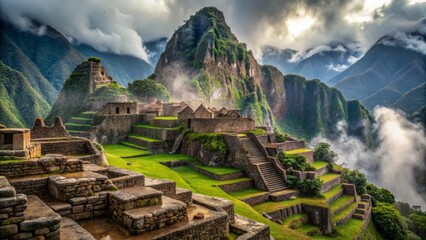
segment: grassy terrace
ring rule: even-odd
[[[339,177],[340,176],[339,174],[329,173],[327,174],[325,174],[318,177],[321,180],[325,183],[329,182]]]
[[[332,213],[332,214],[337,210],[348,203],[353,201],[354,197],[355,196],[347,195],[343,195],[341,196],[330,204],[330,209]]]
[[[150,177],[174,180],[179,187],[186,188],[194,192],[228,199],[234,203],[235,211],[238,214],[266,224],[270,226],[271,233],[275,239],[311,239],[311,238],[287,227],[277,224],[266,219],[259,213],[252,208],[247,204],[241,201],[235,197],[228,194],[218,187],[219,184],[229,183],[230,180],[226,181],[217,181],[210,178],[197,172],[193,169],[185,166],[171,169],[161,164],[161,162],[170,161],[187,160],[191,158],[186,155],[180,154],[171,155],[169,154],[161,154],[141,157],[129,158],[124,159],[119,157],[132,148],[119,145],[119,148],[111,152],[109,146],[105,145],[107,159],[111,165],[138,172]]]
[[[335,229],[337,230],[338,234],[339,235],[331,237],[329,236],[313,236],[314,239],[323,240],[329,239],[340,240],[354,239],[361,230],[363,225],[364,221],[356,219],[351,218],[348,222],[342,225],[336,226]]]
[[[339,184],[337,185],[328,191],[322,194],[322,196],[326,199],[324,200],[328,200],[340,193],[340,192],[344,190],[343,189],[342,184]]]
[[[344,209],[337,214],[333,216],[332,217],[332,221],[333,223],[346,217],[353,209],[357,207],[358,203],[356,201],[352,203]]]
[[[301,214],[295,214],[290,216],[285,219],[284,218],[283,225],[286,226],[290,227],[294,222],[301,221],[304,219],[308,220],[308,215],[305,213]]]
[[[121,157],[128,157],[137,156],[146,155],[150,154],[150,151],[146,150],[131,148],[129,148],[125,151],[122,150],[122,145],[116,144],[112,144],[110,145],[106,145],[104,146],[104,150],[109,154],[115,155]]]
[[[215,174],[218,175],[233,174],[231,173],[241,172],[242,170],[232,167],[212,167],[203,165],[196,160],[194,159],[187,160],[187,161],[202,169]]]
[[[253,208],[259,212],[265,212],[267,213],[275,211],[280,209],[285,208],[299,204],[305,203],[306,204],[325,207],[327,206],[323,197],[319,197],[315,198],[311,197],[306,197],[300,196],[295,199],[291,199],[282,201],[280,202],[272,202],[270,201],[266,202],[253,206]]]
[[[150,125],[146,124],[135,124],[137,125],[133,125],[133,126],[141,128],[156,129],[173,130],[179,130],[183,128],[183,126],[178,126],[171,128],[166,128],[159,126]]]
[[[139,139],[147,142],[161,142],[161,140],[147,137],[138,135],[130,134],[129,133],[128,137]]]
[[[87,121],[91,121],[94,119],[83,117],[72,117],[72,120],[78,120]]]
[[[316,169],[320,169],[327,166],[328,164],[327,162],[321,161],[315,161],[312,163],[309,164]]]
[[[154,118],[157,120],[161,120],[170,121],[177,120],[177,117],[173,116],[158,116]]]
[[[312,150],[307,148],[299,148],[301,149],[296,149],[288,151],[285,151],[286,154],[291,154],[289,155],[295,154],[299,154],[309,152],[313,151]]]
[[[148,148],[137,145],[129,142],[123,141],[119,143],[121,144],[119,145],[124,145],[128,147],[135,148],[141,150],[148,150]]]
[[[261,195],[268,192],[266,192],[255,188],[247,188],[249,189],[245,189],[238,191],[230,193],[229,194],[234,197],[241,200],[243,199],[247,199],[247,198],[256,196]]]

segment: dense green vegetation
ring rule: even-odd
[[[136,80],[131,83],[128,84],[128,88],[129,92],[133,93],[137,98],[145,102],[149,101],[150,99],[155,98],[162,101],[169,101],[170,99],[170,94],[165,86],[151,79],[148,78],[144,80]]]
[[[379,203],[373,208],[372,213],[372,219],[378,230],[382,236],[386,239],[393,239],[398,240],[407,239],[406,226],[403,219],[400,214],[394,206],[387,203]]]
[[[341,175],[342,182],[354,184],[356,187],[357,193],[360,195],[366,193],[366,189],[367,179],[365,175],[357,170],[344,169]]]
[[[291,155],[284,152],[280,152],[278,155],[278,159],[283,165],[286,169],[290,168],[294,170],[301,171],[307,171],[314,170],[314,168],[306,161],[306,157],[302,155]]]
[[[102,86],[98,88],[91,94],[89,99],[92,101],[101,101],[105,102],[114,101],[118,97],[124,95],[129,97],[130,95],[127,89],[121,86],[116,82],[111,83],[105,86]]]
[[[228,146],[225,142],[224,139],[223,134],[217,133],[191,133],[193,132],[186,134],[186,136],[187,140],[192,141],[200,141],[203,147],[212,152],[218,152],[222,154],[226,154],[229,150]]]
[[[322,142],[321,142],[317,144],[314,150],[314,159],[317,161],[323,161],[328,163],[330,168],[333,168],[334,164],[337,160],[338,157],[336,153],[330,149],[330,144]]]
[[[322,180],[317,178],[315,179],[306,179],[302,181],[298,180],[297,179],[296,177],[292,175],[288,175],[287,178],[287,186],[292,189],[296,189],[300,191],[301,195],[305,196],[314,197],[318,197],[322,194],[320,193],[323,182]]]
[[[395,202],[395,198],[393,194],[388,190],[384,188],[379,188],[376,186],[370,183],[367,183],[366,186],[366,192],[372,197],[372,201],[373,205],[375,205],[379,202],[389,203],[390,204],[394,204]]]

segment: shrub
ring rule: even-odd
[[[371,195],[373,203],[373,205],[376,205],[378,201],[379,202],[385,202],[390,204],[394,204],[395,202],[395,198],[393,194],[388,190],[384,188],[379,188],[373,184],[367,183],[366,186],[366,192]]]
[[[101,58],[96,57],[92,56],[93,57],[89,57],[87,61],[94,62],[101,62]]]
[[[247,133],[245,134],[250,133],[252,133],[256,135],[263,135],[267,134],[267,131],[263,129],[257,128],[254,130],[250,130],[243,133]]]
[[[409,219],[411,223],[410,225],[409,223],[409,229],[416,234],[424,239],[426,239],[426,213],[416,212],[409,215]]]
[[[277,142],[286,142],[288,138],[289,136],[290,138],[290,135],[286,133],[284,134],[280,133],[276,133],[276,136]]]
[[[128,84],[128,88],[129,92],[133,93],[134,95],[143,101],[147,101],[152,98],[156,98],[163,101],[169,101],[170,99],[170,94],[166,87],[160,83],[158,83],[155,81],[150,79],[146,79],[144,80],[136,80],[133,82]]]
[[[291,168],[298,171],[307,171],[315,169],[306,161],[306,157],[302,155],[286,155],[285,152],[281,152],[278,154],[278,158],[281,163],[287,168]]]
[[[292,175],[288,175],[286,185],[290,188],[299,190],[301,194],[307,196],[316,197],[320,196],[320,193],[323,182],[319,179],[312,179],[314,180],[307,179],[303,181],[299,181],[296,177]]]
[[[329,167],[331,167],[332,168],[338,157],[338,156],[334,151],[330,150],[330,144],[322,142],[321,142],[317,144],[314,150],[314,157],[315,161],[323,161],[328,162]]]
[[[378,230],[385,239],[391,239],[398,240],[407,239],[406,226],[402,217],[394,206],[387,203],[378,202],[376,206],[372,209],[372,219]]]
[[[361,195],[366,193],[366,189],[367,179],[365,175],[356,170],[354,170],[344,169],[341,175],[342,182],[354,184],[356,187],[357,193]]]
[[[219,152],[222,154],[226,154],[229,150],[229,146],[225,143],[224,139],[223,134],[215,133],[189,133],[187,134],[186,135],[188,140],[196,141],[200,141],[203,147],[212,152]]]

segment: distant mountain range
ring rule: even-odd
[[[409,114],[413,113],[426,103],[426,95],[424,91],[426,80],[426,50],[423,52],[409,48],[399,39],[401,34],[407,39],[411,39],[425,43],[425,36],[418,33],[397,33],[397,34],[386,36],[377,41],[363,57],[350,67],[325,83],[329,85],[333,86],[340,90],[346,98],[361,100],[370,111],[377,105],[399,108]],[[407,99],[415,100],[417,101],[407,101]]]
[[[378,105],[400,109],[408,114],[412,114],[426,104],[425,84],[426,80],[426,63],[425,34],[420,32],[408,33],[397,32],[379,39],[362,57],[358,47],[354,44],[333,43],[319,46],[300,52],[289,49],[278,49],[268,46],[263,48],[263,63],[276,66],[284,73],[292,73],[301,75],[309,79],[319,79],[328,85],[339,89],[348,100],[359,100],[371,111]],[[426,120],[426,116],[423,116],[423,122]]]
[[[39,116],[46,117],[50,111],[51,106],[57,97],[64,83],[76,66],[90,56],[96,56],[103,59],[103,64],[107,70],[116,81],[124,86],[136,79],[144,79],[153,72],[153,68],[165,46],[166,38],[162,38],[145,43],[145,47],[149,55],[150,63],[135,57],[111,53],[99,52],[90,46],[82,44],[76,46],[70,43],[61,33],[50,27],[34,22],[32,28],[23,31],[10,24],[0,20],[1,33],[0,46],[0,113],[0,122],[9,126],[15,127],[32,126],[34,119]]]
[[[263,64],[267,64],[276,66],[281,71],[285,74],[297,74],[305,77],[309,79],[318,79],[325,82],[338,74],[347,68],[357,60],[362,54],[359,47],[354,43],[347,43],[333,42],[325,45],[320,45],[300,52],[292,49],[279,49],[269,46],[264,47],[262,53],[263,53],[262,60]]]

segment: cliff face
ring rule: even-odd
[[[259,65],[244,43],[240,43],[225,22],[223,14],[215,8],[209,7],[199,11],[177,30],[169,41],[155,68],[154,79],[166,85],[174,98],[186,100],[191,99],[197,99],[213,106],[240,109],[243,115],[254,118],[258,124],[271,125],[301,137],[310,138],[320,133],[331,134],[335,132],[335,126],[338,121],[343,120],[353,123],[352,119],[364,119],[369,122],[368,112],[361,105],[353,111],[356,116],[349,114],[348,104],[339,91],[328,87],[318,81],[308,81],[302,77],[295,75],[284,76],[276,67]],[[349,126],[350,131],[353,126]]]

